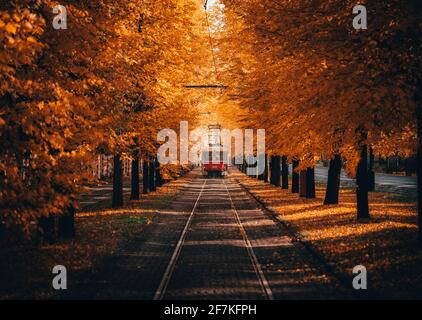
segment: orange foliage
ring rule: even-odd
[[[340,153],[346,161],[349,171],[354,173],[360,146],[364,143],[374,146],[376,153],[385,156],[395,154],[409,155],[415,153],[416,141],[415,101],[413,97],[416,90],[417,81],[421,79],[421,31],[420,14],[416,11],[417,1],[395,1],[368,3],[368,30],[355,30],[352,23],[354,16],[352,10],[357,1],[330,0],[322,1],[221,0],[219,29],[220,33],[218,58],[225,75],[225,81],[233,89],[228,92],[228,98],[237,100],[249,114],[246,125],[267,129],[267,142],[272,153],[286,155],[304,160],[303,165],[312,165],[315,155],[325,154],[329,159],[333,154]]]
[[[53,8],[58,2],[49,0],[13,0],[0,3],[0,138],[0,223],[20,225],[27,234],[39,217],[63,213],[64,208],[71,204],[79,186],[89,178],[89,162],[97,151],[129,153],[135,148],[140,148],[145,156],[154,154],[156,147],[156,132],[162,128],[176,127],[180,119],[193,120],[195,116],[194,106],[187,98],[182,85],[194,76],[193,66],[201,54],[203,33],[194,22],[202,18],[201,4],[194,0],[178,0],[169,5],[168,1],[119,0],[93,1],[63,1],[59,3],[67,8],[67,30],[55,30],[52,25]]]

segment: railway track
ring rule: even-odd
[[[201,214],[197,209],[202,199],[206,185],[207,186],[208,181],[214,184],[218,185],[218,190],[225,191],[227,197],[225,199],[225,206],[231,211],[233,219],[236,221],[237,227],[242,239],[244,248],[249,256],[250,263],[255,274],[255,280],[259,285],[262,297],[268,300],[273,300],[274,298],[272,290],[259,262],[250,240],[240,217],[227,185],[225,179],[208,179],[210,180],[205,180],[187,220],[166,268],[159,285],[154,294],[154,300],[160,300],[165,299],[168,288],[181,254],[191,227],[192,222],[196,215]]]
[[[324,270],[328,274],[337,281],[341,288],[343,298],[350,298],[358,294],[350,289],[350,278],[330,264],[322,254],[309,242],[305,240],[301,234],[293,230],[291,226],[281,219],[279,215],[272,210],[268,208],[266,204],[261,200],[242,183],[238,179],[234,179],[238,184],[259,207],[266,216],[277,224],[283,230],[287,232],[289,237],[294,245],[305,249],[308,254],[314,258]]]
[[[249,239],[245,229],[240,218],[229,191],[227,185],[223,179],[225,188],[229,197],[231,206],[238,224],[241,233],[243,238],[252,264],[265,296],[269,300],[274,300],[273,294],[271,289],[259,262]]]
[[[205,186],[208,180],[205,180],[200,191],[197,199],[181,234],[174,251],[164,273],[164,274],[156,291],[153,300],[162,300],[165,294],[170,280],[174,269],[186,238],[187,233],[192,221],[195,211],[197,207]]]
[[[94,276],[90,274],[68,292],[68,297],[106,299],[120,298],[142,300],[188,300],[192,299],[211,300],[312,299],[329,299],[343,297],[331,275],[322,265],[305,247],[298,243],[297,239],[269,215],[244,189],[234,176],[224,179],[204,179],[197,169],[191,173],[191,179],[184,185],[178,196],[157,216],[155,221],[135,238],[131,239],[99,266]]]

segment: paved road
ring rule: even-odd
[[[411,177],[391,175],[387,174],[375,173],[375,191],[396,193],[397,194],[412,196],[416,196],[417,188],[417,181],[416,177]],[[328,167],[321,167],[319,166],[315,168],[315,176],[317,181],[322,182],[326,182],[328,173]],[[342,185],[354,187],[355,185],[355,180],[348,177],[346,173],[342,169],[341,176]]]
[[[191,182],[184,186],[180,196],[172,202],[170,206],[159,214],[158,219],[138,236],[129,240],[127,244],[112,256],[106,258],[98,271],[79,281],[78,285],[69,285],[68,296],[89,299],[95,298],[128,299],[321,299],[341,297],[338,282],[326,272],[303,247],[293,241],[289,236],[287,230],[261,210],[258,205],[232,177],[224,179],[203,179],[198,168],[191,173]]]

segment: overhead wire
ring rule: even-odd
[[[211,28],[209,20],[208,9],[208,0],[205,0],[204,6],[205,16],[206,23],[208,32],[209,40],[212,56],[214,69],[217,82],[219,83],[219,76],[216,59],[215,54],[215,50],[214,46],[211,32]]]

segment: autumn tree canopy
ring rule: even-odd
[[[351,9],[357,4],[353,1],[288,1],[222,0],[219,14],[224,22],[220,23],[219,60],[220,66],[232,88],[228,98],[236,98],[249,113],[248,123],[267,130],[268,147],[275,153],[300,158],[310,165],[319,155],[324,154],[329,158],[340,153],[346,161],[350,173],[354,174],[362,145],[372,145],[379,155],[407,155],[416,153],[416,135],[415,98],[416,86],[421,77],[421,27],[417,1],[391,1],[385,2],[371,1],[366,4],[368,11],[368,30],[355,30],[352,23],[354,16]]]
[[[0,134],[2,143],[0,149],[0,216],[5,223],[22,225],[26,232],[39,217],[60,213],[71,203],[78,186],[89,178],[88,163],[96,151],[130,153],[133,148],[139,148],[144,157],[155,153],[157,129],[168,127],[177,127],[179,120],[195,120],[195,101],[189,100],[183,84],[195,76],[195,67],[206,49],[201,40],[204,36],[202,4],[194,0],[179,0],[170,4],[166,1],[64,1],[59,4],[67,9],[67,29],[54,29],[52,23],[55,16],[53,9],[58,3],[50,0],[1,2],[0,9]]]
[[[59,214],[72,203],[78,187],[89,179],[89,162],[96,153],[131,155],[139,152],[144,159],[155,156],[157,148],[156,133],[163,128],[177,129],[181,119],[193,124],[205,113],[218,115],[209,118],[233,127],[242,122],[244,126],[265,129],[268,153],[301,161],[300,168],[312,167],[322,154],[327,158],[342,157],[350,174],[355,175],[364,150],[370,147],[382,156],[416,154],[418,146],[418,128],[422,128],[422,114],[420,110],[421,64],[421,6],[419,1],[368,1],[368,30],[356,30],[353,25],[355,1],[334,0],[318,1],[218,0],[205,20],[203,2],[195,0],[159,1],[146,0],[62,1],[67,13],[67,29],[54,29],[56,0],[10,0],[0,4],[0,169],[0,216],[4,223],[21,225],[27,233],[40,217]],[[194,92],[183,84],[226,84],[229,89]],[[418,148],[422,150],[422,138]]]

